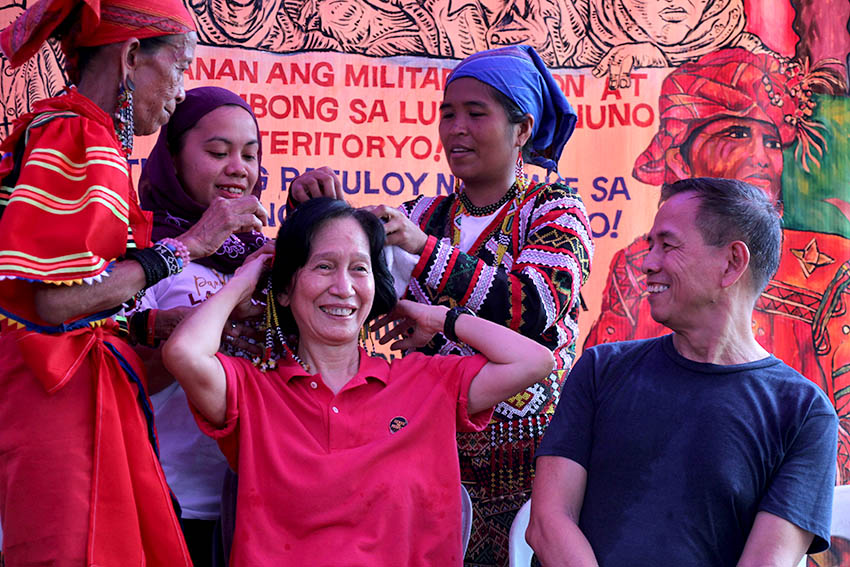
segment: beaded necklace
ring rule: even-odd
[[[523,172],[517,176],[513,185],[497,203],[476,209],[480,211],[490,207],[495,208],[486,215],[491,214],[507,203],[510,198],[515,197],[515,208],[518,210],[524,198],[529,185],[528,178]],[[513,218],[509,213],[510,206],[501,213],[501,224],[496,238],[498,245],[493,266],[499,266],[511,242],[510,226]],[[459,246],[461,235],[460,216],[467,212],[468,198],[462,190],[457,192],[458,198],[451,210],[452,234],[452,242],[454,246]],[[473,255],[477,247],[473,245],[468,252]],[[482,233],[476,241],[481,240]]]
[[[469,215],[477,217],[489,216],[498,210],[516,194],[518,182],[515,182],[505,194],[497,201],[488,205],[478,207],[472,204],[466,192],[460,192],[458,198],[464,209]]]

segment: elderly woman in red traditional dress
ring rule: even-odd
[[[140,210],[131,182],[128,160],[134,135],[150,135],[166,122],[184,96],[183,75],[193,57],[196,40],[192,19],[180,0],[106,0],[91,4],[69,0],[41,0],[0,34],[0,47],[13,66],[24,63],[51,36],[60,37],[75,88],[37,104],[33,112],[20,118],[13,133],[0,146],[6,155],[0,166],[0,422],[0,517],[3,525],[5,561],[10,565],[191,565],[170,494],[158,462],[155,435],[140,362],[128,343],[126,326],[120,325],[122,309],[158,280],[180,272],[187,261],[213,253],[232,232],[259,229],[267,218],[258,201],[250,196],[221,205],[182,235],[150,244],[150,216]]]

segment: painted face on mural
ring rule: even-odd
[[[761,188],[774,202],[781,197],[781,179],[783,168],[782,148],[778,130],[773,124],[753,119],[732,117],[723,117],[708,123],[692,136],[686,159],[690,166],[690,175],[697,177],[715,177],[732,178],[744,181]]]
[[[653,42],[662,45],[674,45],[680,43],[699,23],[710,0],[621,0],[624,6],[635,21],[646,34],[651,38]]]

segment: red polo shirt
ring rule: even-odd
[[[457,566],[462,565],[460,479],[455,435],[458,430],[480,430],[488,423],[493,410],[467,416],[467,397],[470,382],[486,362],[485,357],[430,356],[414,353],[388,363],[361,350],[360,370],[335,396],[318,375],[309,376],[294,362],[264,374],[243,359],[218,355],[227,375],[227,408],[225,428],[217,430],[196,413],[201,430],[219,441],[219,446],[239,476],[236,528],[231,564],[235,567],[284,565],[339,566]]]

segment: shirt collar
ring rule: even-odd
[[[349,380],[347,386],[353,386],[365,383],[367,378],[372,378],[376,379],[386,386],[389,375],[389,363],[379,356],[370,356],[365,349],[359,346],[360,358],[359,369],[356,375]],[[304,368],[290,357],[288,357],[285,363],[281,364],[279,368],[287,383],[291,382],[294,378],[309,377],[310,375]]]

